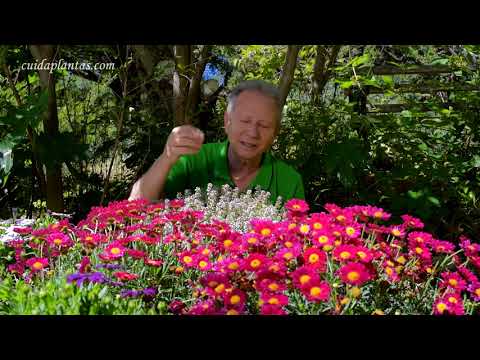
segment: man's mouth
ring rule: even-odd
[[[254,149],[258,146],[256,144],[248,143],[249,142],[240,141],[241,144],[245,147],[249,149]]]

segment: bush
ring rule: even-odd
[[[22,239],[6,241],[1,250],[0,312],[8,314],[318,314],[478,314],[480,295],[478,272],[480,268],[480,246],[462,236],[458,247],[451,242],[439,240],[423,230],[424,225],[419,218],[403,215],[401,224],[391,224],[389,212],[373,206],[352,206],[343,208],[333,204],[325,205],[326,212],[310,213],[308,204],[300,199],[287,201],[279,220],[252,218],[252,206],[231,207],[248,223],[246,230],[235,230],[226,219],[230,214],[212,211],[223,206],[196,210],[194,198],[198,200],[207,194],[198,194],[159,203],[151,203],[142,200],[113,202],[106,207],[93,207],[86,219],[75,226],[65,221],[15,229]],[[234,203],[244,196],[224,187],[219,196]],[[261,194],[250,194],[242,202],[260,204]],[[259,206],[260,213],[267,214],[269,208]],[[219,213],[224,219],[214,218]]]

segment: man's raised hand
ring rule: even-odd
[[[204,141],[204,134],[201,130],[190,125],[183,125],[173,129],[168,138],[162,155],[166,158],[172,166],[177,161],[180,156],[190,154],[198,153]]]

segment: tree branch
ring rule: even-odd
[[[287,51],[285,62],[279,84],[280,95],[281,107],[284,105],[292,84],[294,77],[294,72],[297,64],[297,60],[298,54],[302,46],[296,45],[289,45]]]

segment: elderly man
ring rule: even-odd
[[[278,88],[262,81],[255,80],[242,82],[229,94],[227,109],[224,115],[224,124],[227,140],[223,142],[203,144],[204,136],[201,130],[189,125],[180,126],[173,129],[168,139],[163,152],[147,172],[134,184],[129,199],[132,200],[142,198],[153,200],[164,197],[174,198],[178,192],[182,192],[186,189],[205,188],[208,183],[220,186],[226,184],[237,187],[241,190],[252,189],[259,185],[262,189],[270,192],[272,204],[280,196],[285,200],[293,198],[304,198],[304,189],[301,176],[290,166],[273,156],[269,150],[279,131],[281,119],[281,109]]]

